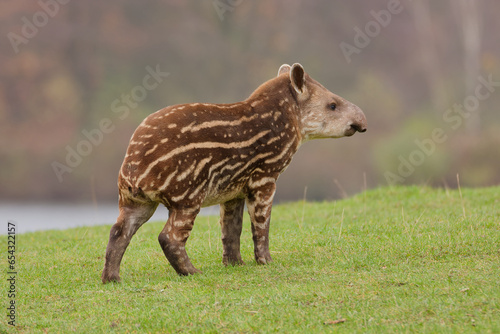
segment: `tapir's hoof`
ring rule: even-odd
[[[201,270],[194,268],[194,271],[189,273],[192,275],[197,274],[202,274],[203,272]]]
[[[186,276],[191,275],[200,274],[204,273],[202,271],[197,269],[193,267],[188,270],[178,271],[177,272],[179,276]]]
[[[109,283],[112,282],[119,283],[121,280],[119,276],[120,275],[105,274],[103,271],[101,278],[103,284]]]
[[[272,260],[271,256],[268,254],[266,255],[257,257],[256,255],[256,260],[257,264],[266,265],[264,264],[268,264],[273,261]]]
[[[241,265],[245,265],[245,263],[241,258],[241,257],[232,258],[228,257],[223,257],[223,264],[226,266],[230,265],[233,266]]]

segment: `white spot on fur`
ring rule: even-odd
[[[158,144],[155,144],[154,147],[149,150],[145,152],[144,156],[146,156],[150,154],[155,151],[158,146]]]
[[[184,193],[178,196],[171,197],[171,199],[173,202],[177,202],[185,198],[188,192],[189,192],[189,187]]]
[[[159,188],[160,191],[166,190],[170,183],[170,182],[172,179],[177,173],[178,169],[176,169],[175,172],[171,173],[166,179],[164,183]]]
[[[250,160],[241,168],[240,168],[238,172],[237,172],[233,175],[232,180],[236,179],[237,176],[246,171],[247,168],[258,160],[263,159],[274,153],[272,152],[268,152],[260,154],[259,154],[255,156]]]
[[[274,119],[276,122],[281,115],[281,112],[278,111],[274,113]]]
[[[261,100],[257,100],[251,103],[251,107],[255,107],[263,101]]]
[[[206,128],[211,128],[217,126],[231,127],[236,126],[240,126],[242,123],[251,121],[257,118],[259,114],[255,114],[249,117],[245,117],[245,116],[237,120],[231,121],[222,121],[218,120],[205,122],[197,125],[195,127],[195,122],[193,122],[187,126],[181,129],[181,133],[184,133],[188,131],[194,132]]]
[[[258,188],[269,183],[274,183],[276,182],[275,178],[269,177],[263,177],[254,181],[252,180],[249,184],[250,187],[256,189],[254,188]]]
[[[270,139],[267,143],[269,145],[275,142],[276,141],[280,140],[280,137],[276,136],[278,137],[274,137]]]
[[[194,169],[196,164],[196,161],[192,161],[194,162],[176,178],[177,181],[181,181],[185,179]]]
[[[265,160],[266,165],[267,164],[274,163],[278,161],[284,157],[288,152],[289,154],[289,150],[294,143],[293,141],[290,141],[285,147],[281,153],[277,156],[270,159]]]
[[[207,180],[204,180],[189,196],[189,197],[187,198],[192,199],[197,195],[198,195],[198,194],[207,182]]]
[[[206,164],[212,160],[212,156],[210,156],[206,158],[201,160],[198,164],[198,165],[195,170],[194,173],[193,179],[196,179],[201,171],[205,166]]]

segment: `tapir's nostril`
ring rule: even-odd
[[[366,127],[363,126],[359,124],[352,124],[351,127],[355,130],[362,133],[367,131]]]

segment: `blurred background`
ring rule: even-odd
[[[0,24],[3,37],[0,41],[0,199],[3,203],[24,202],[93,203],[93,207],[117,202],[117,175],[131,134],[146,115],[168,105],[192,102],[230,103],[246,99],[258,85],[275,76],[281,64],[300,62],[308,73],[330,90],[360,106],[368,118],[368,132],[348,138],[311,141],[303,145],[287,170],[280,178],[276,201],[335,199],[352,195],[365,189],[392,184],[417,184],[456,187],[459,173],[461,186],[486,186],[500,184],[500,45],[498,41],[500,2],[464,0],[434,1],[385,0],[317,1],[281,0],[130,1],[8,0],[0,3]]]

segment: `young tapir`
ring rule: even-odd
[[[201,207],[220,204],[220,222],[222,230],[223,255],[222,260],[224,264],[243,264],[240,252],[240,237],[242,229],[242,218],[245,202],[251,219],[255,259],[260,265],[272,261],[269,250],[269,231],[271,210],[278,177],[288,166],[302,142],[317,138],[336,138],[353,135],[356,131],[365,133],[367,126],[365,115],[356,105],[330,92],[306,73],[301,65],[297,63],[292,66],[282,64],[277,76],[258,87],[246,101],[229,104],[207,104],[199,103],[176,105],[164,108],[148,116],[137,128],[130,141],[118,178],[119,196],[119,218],[111,229],[102,278],[102,282],[119,281],[120,262],[133,235],[153,214],[160,202],[169,209],[169,218],[158,239],[164,254],[178,274],[185,275],[200,272],[191,263],[185,249],[185,245]]]

